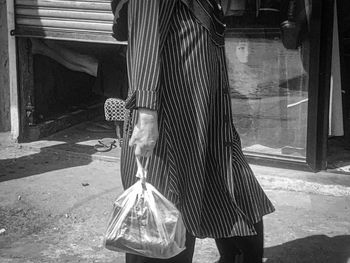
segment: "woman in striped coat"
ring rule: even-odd
[[[137,181],[135,155],[149,156],[148,181],[177,206],[182,213],[187,232],[186,250],[178,256],[167,261],[144,258],[132,255],[126,255],[127,262],[192,262],[195,237],[202,238],[215,238],[220,254],[220,262],[233,262],[236,254],[243,253],[245,262],[262,262],[263,236],[262,217],[275,209],[259,185],[242,152],[239,136],[233,126],[224,48],[224,28],[222,11],[216,0],[129,0],[128,13],[129,34],[127,58],[130,90],[127,104],[130,114],[125,126],[125,143],[131,147],[124,146],[122,151],[121,170],[123,185],[126,189]]]

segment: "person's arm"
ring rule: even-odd
[[[130,0],[128,13],[130,26],[128,46],[128,66],[130,86],[133,92],[128,104],[129,108],[138,110],[138,119],[133,131],[129,144],[131,146],[135,145],[135,154],[138,156],[149,156],[152,152],[158,138],[157,110],[159,103],[159,78],[160,72],[159,49],[159,0]]]
[[[132,93],[132,95],[128,107],[133,109],[142,108],[146,108],[152,110],[157,110],[159,104],[158,99],[160,67],[159,48],[160,35],[159,28],[159,0],[129,0],[129,8],[128,12],[129,20],[128,60],[128,65],[129,77]]]

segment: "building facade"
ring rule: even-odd
[[[11,127],[10,118],[10,93],[9,82],[8,53],[8,37],[7,16],[6,12],[7,10],[6,5],[6,1],[2,0],[0,3],[0,132],[5,132],[10,131]]]
[[[331,94],[336,98],[336,93],[331,93],[331,89],[339,91],[339,85],[334,85],[337,75],[332,73],[333,65],[334,13],[328,11],[334,9],[335,0],[292,0],[260,1],[248,0],[244,1],[223,1],[223,6],[226,16],[226,51],[234,119],[237,129],[241,136],[243,150],[251,161],[271,165],[279,165],[317,171],[327,167],[327,146],[330,122],[337,118],[329,119],[330,101]],[[111,36],[112,15],[109,1],[37,1],[17,0],[8,8],[8,15],[12,16],[14,23],[7,28],[16,42],[16,59],[19,63],[16,67],[17,84],[10,86],[18,91],[18,118],[11,118],[18,123],[18,136],[23,138],[30,137],[36,134],[39,138],[45,122],[45,112],[37,102],[48,99],[39,97],[44,93],[37,91],[44,80],[34,74],[40,66],[39,60],[49,67],[56,67],[52,61],[48,61],[31,53],[30,46],[30,39],[42,39],[62,43],[73,50],[85,50],[86,54],[96,47],[101,50],[124,44],[116,42]],[[0,128],[9,129],[5,116],[4,121],[0,122]],[[89,81],[82,76],[83,81],[89,85]],[[61,73],[65,76],[73,73]],[[56,131],[52,127],[46,130]],[[1,27],[2,35],[5,29]],[[0,79],[6,85],[6,80]]]

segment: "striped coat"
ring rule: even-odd
[[[182,213],[187,230],[194,236],[202,238],[209,237],[218,238],[236,236],[254,235],[255,231],[252,225],[275,209],[259,185],[242,152],[239,136],[234,127],[232,120],[228,78],[225,59],[222,17],[215,0],[182,1],[178,0],[129,0],[129,43],[127,57],[130,88],[127,106],[131,111],[125,126],[125,146],[122,150],[121,169],[123,186],[127,188],[136,181],[136,167],[133,147],[126,147],[136,121],[136,109],[142,107],[158,111],[159,138],[150,161],[148,169],[148,180],[169,199],[174,202]]]

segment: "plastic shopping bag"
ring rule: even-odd
[[[157,258],[170,258],[175,256],[185,249],[185,235],[186,231],[180,213],[175,206],[150,184],[146,182],[146,171],[141,165],[140,161],[137,158],[138,168],[138,172],[137,176],[141,178],[123,193],[114,203],[113,212],[108,225],[105,237],[105,247],[110,250],[134,254],[146,257]]]

